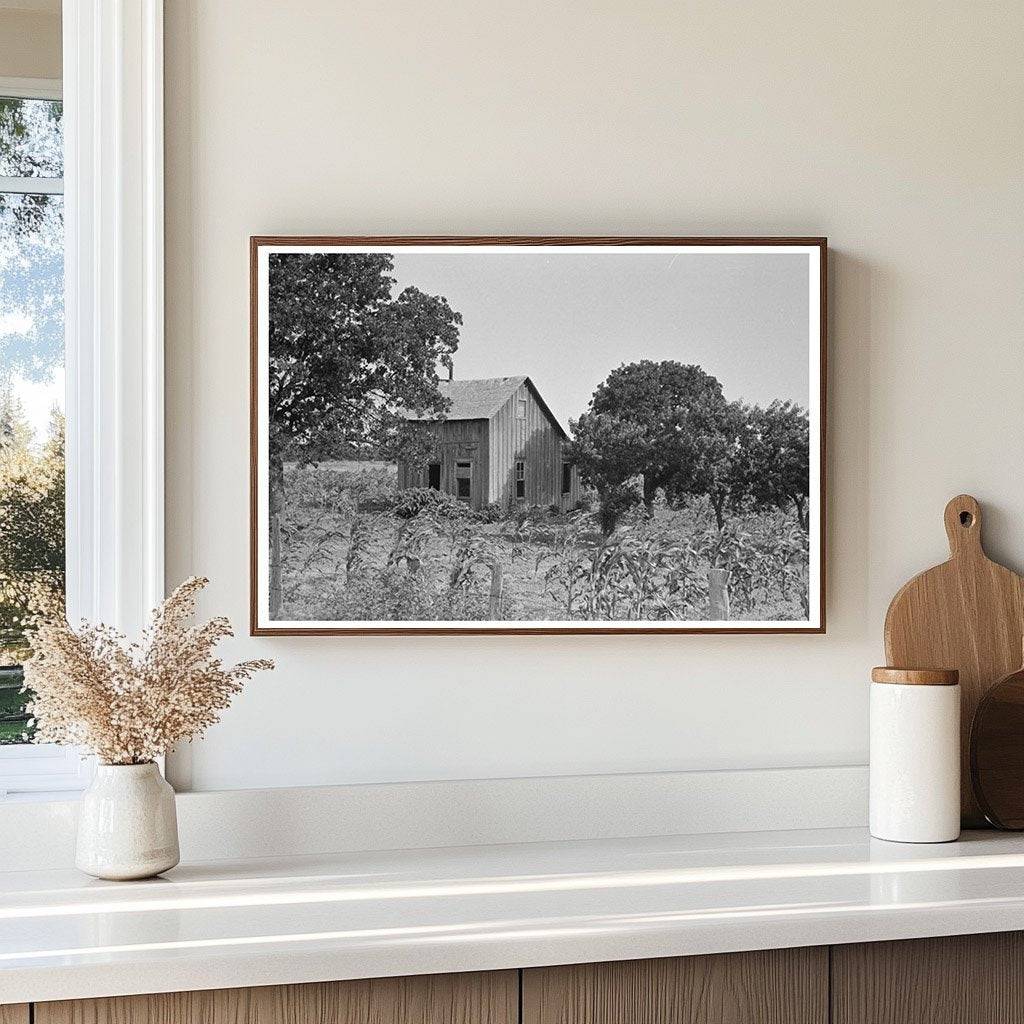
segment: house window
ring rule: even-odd
[[[515,466],[515,495],[516,499],[525,499],[525,461],[516,461]]]
[[[571,463],[563,462],[562,467],[562,482],[561,491],[562,495],[567,495],[571,493],[572,468]]]
[[[527,416],[527,401],[525,398],[517,399],[516,408],[516,418],[520,420],[525,420]]]
[[[21,693],[22,663],[30,653],[22,623],[40,608],[40,600],[63,602],[65,586],[64,475],[64,224],[62,104],[59,99],[24,96],[0,96],[0,385],[0,592],[0,747],[17,745],[31,739],[32,730],[25,708],[28,695]]]
[[[436,462],[428,464],[428,488],[439,491],[441,488],[441,464]]]
[[[471,497],[472,462],[468,461],[460,461],[456,463],[456,494],[459,499],[469,501]]]

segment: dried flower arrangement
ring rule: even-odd
[[[139,643],[128,644],[124,635],[108,626],[83,623],[76,631],[63,618],[39,622],[31,632],[32,657],[25,663],[25,688],[33,694],[29,709],[36,719],[35,741],[88,747],[105,765],[147,764],[182,740],[196,737],[216,722],[245,681],[256,671],[273,669],[272,660],[250,660],[226,669],[212,651],[220,640],[233,635],[229,621],[219,616],[203,625],[189,626],[198,594],[209,580],[193,576],[180,585],[155,612]]]

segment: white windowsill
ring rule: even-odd
[[[70,798],[89,784],[94,770],[94,758],[82,755],[77,749],[48,744],[15,744],[0,746],[0,803],[11,801],[41,801]]]

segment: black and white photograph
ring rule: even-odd
[[[701,240],[253,239],[252,624],[253,633],[397,632],[822,631],[823,270],[824,242],[816,239]]]

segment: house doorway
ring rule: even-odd
[[[440,491],[441,487],[441,463],[430,463],[428,466],[428,488]]]

